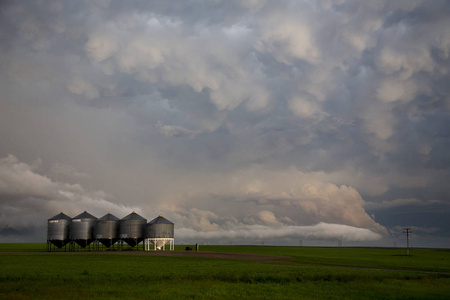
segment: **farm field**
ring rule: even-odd
[[[325,298],[342,299],[446,299],[450,293],[450,250],[434,249],[413,249],[410,256],[406,256],[403,249],[363,248],[331,248],[256,246],[200,246],[200,252],[183,251],[185,246],[177,246],[175,251],[170,254],[138,251],[76,252],[45,252],[45,244],[0,244],[0,299],[71,299],[85,297],[96,299],[120,299],[170,298],[211,299],[235,298],[260,299],[321,299]]]

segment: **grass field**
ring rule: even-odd
[[[148,298],[199,299],[245,298],[250,299],[327,299],[447,299],[450,294],[450,251],[434,249],[413,249],[410,256],[405,256],[402,249],[355,248],[270,247],[254,246],[201,246],[200,250],[205,251],[283,255],[289,258],[267,261],[149,255],[124,253],[119,251],[106,253],[45,253],[45,244],[0,244],[0,299],[73,299],[83,297],[95,299],[144,299]],[[176,250],[182,250],[185,246],[177,246]],[[369,268],[386,269],[390,270],[373,270]]]

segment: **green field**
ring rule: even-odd
[[[322,299],[326,298],[361,299],[448,299],[450,292],[450,250],[428,249],[413,249],[410,256],[406,256],[403,249],[359,248],[268,247],[256,246],[201,246],[200,250],[205,251],[283,255],[289,258],[266,261],[259,261],[190,257],[142,255],[138,252],[132,255],[123,252],[45,253],[45,244],[0,244],[0,299],[73,299],[83,297],[94,299],[145,299],[149,298],[200,299],[244,298],[253,299]],[[176,250],[182,250],[185,246],[177,246]]]

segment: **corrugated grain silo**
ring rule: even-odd
[[[61,248],[66,245],[69,241],[69,232],[71,221],[70,217],[61,212],[60,214],[56,215],[48,220],[47,236],[47,240],[48,250],[52,249],[50,248],[51,244],[59,248]]]
[[[154,244],[155,249],[161,250],[162,248],[165,249],[165,245],[169,242],[170,246],[170,250],[173,250],[174,234],[174,223],[173,223],[160,215],[151,221],[147,225],[147,231],[145,244],[146,250],[150,250],[150,242]]]
[[[84,248],[91,244],[95,239],[94,235],[94,231],[95,225],[97,218],[85,211],[72,219],[70,229],[70,239],[81,247]]]
[[[97,240],[105,246],[109,247],[115,244],[119,239],[119,219],[112,214],[108,213],[96,221],[95,226],[94,235]]]
[[[144,240],[145,234],[145,228],[147,221],[146,219],[134,212],[131,213],[120,220],[120,239],[127,243],[129,246],[134,247]]]

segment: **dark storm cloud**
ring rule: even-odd
[[[449,76],[450,60],[450,6],[447,1],[404,0],[394,1],[325,0],[317,1],[105,1],[3,1],[0,7],[0,88],[2,92],[0,100],[0,158],[3,162],[0,182],[1,214],[25,212],[27,206],[36,207],[33,226],[59,212],[62,203],[73,209],[82,203],[96,205],[105,197],[108,207],[139,207],[149,216],[163,212],[185,229],[186,235],[196,239],[196,232],[211,232],[211,238],[225,236],[235,230],[242,239],[245,231],[257,233],[262,225],[275,237],[294,240],[300,236],[320,238],[318,224],[349,226],[338,228],[359,235],[348,240],[361,241],[360,232],[371,241],[381,233],[385,239],[395,226],[407,226],[408,217],[397,219],[397,209],[438,202],[440,211],[448,212],[449,189],[444,178],[449,178],[450,116]],[[15,167],[46,184],[46,189],[24,181],[10,179]],[[29,226],[13,220],[1,225],[8,232]],[[433,210],[416,225],[422,229],[438,210]],[[60,191],[66,196],[69,191],[84,202],[62,197]],[[431,221],[429,228],[447,228]],[[51,210],[53,201],[59,202],[58,211]],[[33,169],[32,163],[40,159],[39,169]],[[284,230],[274,230],[278,226],[292,226]],[[304,232],[295,236],[290,230]],[[106,191],[104,196],[92,191]],[[356,226],[368,231],[355,231]]]

